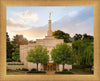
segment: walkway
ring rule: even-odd
[[[56,73],[53,71],[49,71],[45,73],[48,75],[54,75]]]

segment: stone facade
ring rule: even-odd
[[[42,45],[42,46],[47,48],[48,51],[49,49],[49,54],[48,52],[49,58],[49,63],[53,63],[51,56],[51,51],[53,48],[53,46],[54,48],[57,44],[62,43],[65,41],[62,39],[57,39],[53,36],[52,35],[51,22],[51,21],[50,19],[48,23],[49,23],[48,33],[47,31],[47,37],[46,35],[44,39],[38,39],[37,38],[36,43],[30,43],[27,45],[20,45],[20,59],[22,63],[24,63],[25,68],[28,68],[29,70],[33,68],[36,68],[36,64],[35,63],[31,63],[26,61],[26,56],[28,55],[28,51],[33,48],[37,45]],[[39,64],[39,68],[38,69],[40,70],[44,68],[45,67],[41,64]],[[69,67],[66,63],[65,68],[70,69],[72,69],[72,67],[70,64]],[[60,71],[62,71],[62,65],[58,65]],[[71,43],[69,43],[67,44],[71,46]]]
[[[9,69],[13,69],[13,70],[25,68],[25,66],[23,65],[8,65],[11,64],[20,64],[22,62],[7,62],[6,64],[6,68]]]
[[[23,65],[7,65],[7,69],[13,69],[13,70],[25,68],[25,66]]]

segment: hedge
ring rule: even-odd
[[[12,59],[11,58],[7,58],[7,62],[12,62]]]
[[[8,65],[24,65],[24,63],[8,63]]]
[[[58,72],[54,72],[57,74],[74,74],[70,71],[60,71]]]
[[[29,73],[47,73],[44,71],[28,71],[30,72],[26,72]]]
[[[66,69],[62,70],[65,71],[69,71]]]
[[[36,71],[36,69],[34,68],[32,68],[31,71]]]
[[[21,69],[7,69],[7,71],[21,71]]]
[[[28,69],[26,68],[22,68],[22,71],[28,71]]]

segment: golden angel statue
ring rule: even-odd
[[[49,14],[49,20],[51,20],[51,11]]]

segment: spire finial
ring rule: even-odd
[[[49,19],[48,26],[49,24],[48,30],[47,36],[48,34],[48,36],[52,36],[51,24],[51,11],[49,14]]]
[[[51,11],[49,14],[49,20],[51,20]]]

